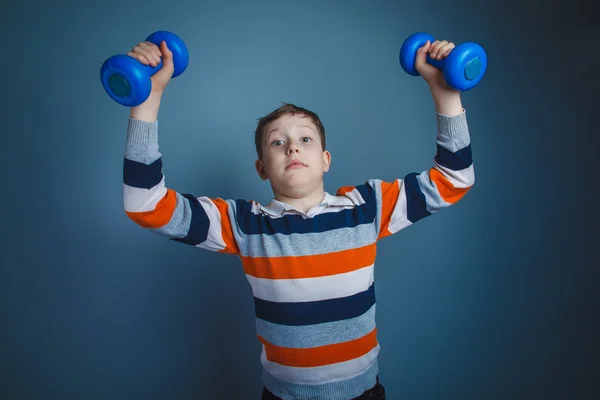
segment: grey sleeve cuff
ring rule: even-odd
[[[158,120],[152,123],[140,120],[129,118],[126,139],[125,158],[134,161],[144,163],[149,165],[161,157],[159,150],[158,137]]]
[[[469,145],[471,141],[467,122],[465,109],[464,108],[461,114],[454,116],[448,116],[443,114],[437,113],[437,122],[438,126],[437,143],[450,151],[455,152]]]
[[[150,122],[134,119],[130,117],[128,121],[128,126],[126,140],[128,144],[153,145],[158,145],[158,121]]]
[[[463,107],[463,110],[461,114],[454,116],[449,116],[436,112],[437,121],[438,129],[438,135],[447,136],[469,136],[467,121],[466,116],[466,111]]]

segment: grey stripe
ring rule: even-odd
[[[364,336],[372,331],[375,327],[376,303],[367,312],[360,316],[355,318],[340,321],[304,326],[291,326],[275,324],[269,322],[261,319],[256,319],[257,334],[263,337],[270,343],[276,346],[298,348],[309,348],[344,342],[357,339]]]
[[[299,384],[283,381],[277,378],[263,368],[262,378],[266,388],[276,396],[285,399],[289,398],[298,399],[316,399],[339,400],[345,400],[357,397],[375,385],[379,369],[377,358],[366,370],[359,375],[346,380],[326,383],[318,385],[310,384]]]
[[[188,200],[178,193],[176,193],[176,207],[170,221],[165,225],[159,228],[151,228],[150,231],[172,238],[183,238],[188,234],[192,216],[192,212]]]
[[[375,191],[376,205],[376,222],[375,220],[376,237],[378,237],[380,233],[381,229],[382,209],[382,194],[381,187],[382,179],[372,179],[367,182]],[[395,180],[394,183],[397,184],[397,180]]]
[[[374,228],[371,224],[345,228],[341,228],[324,232],[295,234],[286,235],[282,234],[268,235],[242,235],[245,253],[241,252],[243,256],[262,257],[299,256],[318,254],[323,254],[358,248],[373,244],[376,240]]]
[[[434,182],[430,179],[429,170],[427,170],[417,175],[416,179],[425,197],[426,205],[428,211],[433,214],[443,208],[450,206],[441,196]]]

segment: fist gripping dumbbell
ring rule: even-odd
[[[471,42],[464,42],[452,49],[447,57],[440,60],[431,59],[428,53],[426,59],[427,63],[434,66],[443,71],[444,78],[446,82],[451,88],[461,91],[466,91],[471,89],[477,85],[484,76],[487,66],[487,57],[483,48],[478,44]],[[416,55],[419,48],[426,44],[428,40],[432,43],[436,40],[430,35],[422,32],[417,32],[408,37],[403,44],[400,51],[399,60],[401,65],[405,72],[413,76],[420,76],[419,72],[415,68]]]
[[[130,107],[136,106],[143,103],[149,97],[152,88],[151,77],[163,67],[162,61],[155,67],[143,64],[137,60],[125,54],[118,54],[109,58],[103,63],[100,73],[102,85],[110,97],[119,104]],[[159,46],[163,39],[173,54],[174,71],[172,77],[176,77],[183,73],[189,64],[189,56],[187,48],[182,40],[175,34],[165,31],[157,31],[149,36],[146,40]]]

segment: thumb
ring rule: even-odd
[[[415,62],[417,64],[422,64],[426,62],[426,56],[428,51],[430,47],[430,41],[428,40],[423,46],[418,49]]]
[[[159,48],[161,52],[162,66],[152,77],[152,81],[156,83],[158,87],[164,88],[170,80],[174,72],[173,55],[169,49],[165,41],[161,41]]]
[[[160,44],[160,48],[162,56],[163,67],[161,68],[165,68],[169,69],[173,68],[173,55],[171,51],[168,47],[166,41],[162,40]]]

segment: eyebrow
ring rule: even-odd
[[[271,133],[275,132],[279,130],[279,128],[274,128],[267,133],[266,138],[268,139]],[[310,129],[311,130],[315,133],[317,133],[311,126],[307,125],[296,125],[300,127],[305,127]]]

